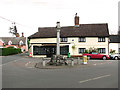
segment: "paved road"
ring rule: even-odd
[[[118,62],[117,60],[113,61],[110,60],[106,61],[98,60],[100,61],[89,61],[87,65],[83,67],[79,68],[63,69],[40,69],[34,68],[34,66],[30,63],[38,62],[42,61],[40,59],[36,59],[28,58],[23,56],[17,55],[13,56],[5,57],[2,59],[7,61],[3,61],[2,72],[2,84],[3,88],[117,88],[118,86]],[[9,60],[11,61],[8,61]]]

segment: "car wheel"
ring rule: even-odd
[[[118,57],[116,56],[113,58],[116,60],[118,60]]]
[[[91,57],[89,56],[87,56],[87,58],[89,61]]]
[[[105,56],[104,55],[102,59],[105,60],[108,58]]]

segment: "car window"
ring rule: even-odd
[[[92,54],[98,54],[96,52],[92,52]]]

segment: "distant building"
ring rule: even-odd
[[[79,24],[79,15],[78,17],[76,13],[74,20],[75,20],[75,24],[76,25],[72,26],[61,27],[60,36],[60,50],[62,55],[67,55],[68,51],[72,56],[77,56],[82,55],[82,54],[85,50],[90,48],[91,47],[98,48],[100,53],[104,54],[109,55],[109,48],[108,50],[109,44],[109,34],[108,25],[107,23],[97,24]],[[56,40],[57,36],[56,27],[46,27],[44,28],[38,28],[38,32],[37,32],[32,35],[28,37],[30,42],[30,52],[32,52],[32,56],[35,57],[50,57],[52,52],[52,54],[56,54]]]
[[[119,25],[118,35],[120,35],[120,27]]]
[[[110,38],[109,43],[109,50],[115,50],[115,53],[120,53],[120,35],[110,35],[109,40]]]
[[[6,48],[11,46],[15,48],[21,48],[22,51],[28,51],[28,49],[26,41],[26,37],[0,37],[0,47],[2,48]]]

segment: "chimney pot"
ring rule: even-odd
[[[24,37],[24,33],[22,31],[22,37]]]
[[[16,37],[19,37],[19,33],[16,33]]]

